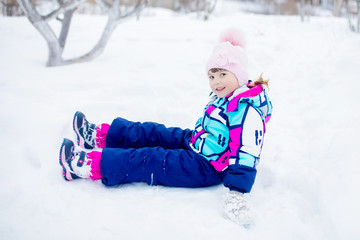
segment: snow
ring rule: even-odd
[[[92,62],[61,67],[46,68],[47,48],[45,42],[25,18],[0,18],[0,124],[2,128],[0,138],[1,153],[0,182],[0,239],[62,239],[69,236],[75,239],[278,239],[359,239],[357,224],[360,211],[358,187],[360,162],[357,156],[360,114],[357,108],[360,70],[360,36],[348,30],[346,18],[311,17],[309,22],[301,23],[298,16],[263,16],[231,11],[230,15],[218,11],[207,22],[196,19],[196,15],[179,15],[162,9],[148,9],[139,20],[126,21],[116,29],[104,53]],[[84,180],[64,182],[58,162],[59,147],[63,138],[74,138],[71,123],[76,110],[82,110],[93,123],[111,122],[114,117],[121,116],[134,121],[152,121],[191,129],[207,101],[209,90],[204,65],[221,31],[236,25],[248,35],[249,75],[254,80],[263,71],[265,78],[270,78],[270,94],[274,107],[273,116],[267,127],[266,139],[255,185],[248,197],[254,224],[249,230],[222,217],[222,195],[226,192],[223,186],[198,189],[171,188],[137,183],[108,188],[98,181]],[[95,43],[106,20],[103,16],[75,15],[65,55],[71,57],[84,53]]]

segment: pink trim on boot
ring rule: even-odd
[[[101,148],[105,148],[106,146],[106,139],[110,125],[105,123],[97,126],[96,137],[96,143],[97,147]]]
[[[102,152],[97,151],[93,151],[88,153],[87,152],[88,160],[87,164],[92,166],[91,167],[90,178],[94,180],[97,180],[102,179],[101,169],[100,168],[100,164],[101,160]]]

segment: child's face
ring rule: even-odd
[[[210,88],[219,98],[222,98],[228,95],[234,91],[240,86],[236,77],[233,73],[226,70],[220,70],[214,73],[210,71],[208,72]]]

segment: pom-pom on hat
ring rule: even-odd
[[[236,29],[228,29],[221,34],[219,39],[219,43],[214,47],[212,54],[209,59],[206,65],[206,74],[208,74],[209,70],[213,68],[217,68],[224,69],[233,73],[236,77],[239,83],[239,86],[241,86],[248,83],[248,63],[247,54],[245,49],[246,45],[244,34],[240,31]]]

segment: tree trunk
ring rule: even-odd
[[[52,29],[38,12],[33,4],[28,0],[19,0],[19,3],[27,15],[29,20],[32,24],[39,32],[44,38],[46,40],[48,47],[49,54],[48,55],[47,66],[53,66],[61,64],[62,60],[61,57],[61,53],[62,51],[60,46],[56,35]]]
[[[299,11],[300,13],[301,21],[304,22],[305,16],[305,0],[300,0],[300,7]]]
[[[347,16],[348,20],[349,27],[351,31],[360,33],[360,0],[356,0],[350,1],[352,0],[348,0],[346,3]],[[356,1],[356,6],[350,4],[353,3],[355,4],[355,1]],[[355,20],[356,19],[358,20]]]
[[[343,0],[333,0],[333,15],[339,17],[341,15],[341,11],[342,5]]]
[[[104,50],[111,35],[117,26],[116,22],[109,18],[105,28],[99,40],[93,48],[92,50],[82,56],[72,59],[67,60],[63,63],[65,64],[69,64],[83,62],[90,61],[102,54]]]
[[[65,45],[68,34],[70,27],[71,22],[73,14],[74,13],[76,9],[73,9],[69,11],[64,13],[64,17],[62,20],[62,26],[59,38],[59,44],[61,48],[61,53],[63,52]]]
[[[360,33],[360,0],[357,0],[357,32]]]

